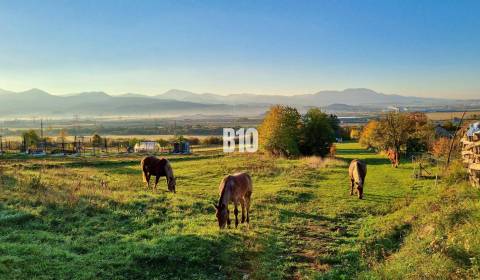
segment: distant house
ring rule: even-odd
[[[452,133],[447,130],[441,126],[439,125],[438,124],[435,128],[435,135],[438,137],[446,137],[451,138],[453,137]]]
[[[134,152],[139,153],[157,152],[160,151],[160,146],[157,142],[153,141],[143,141],[136,144],[135,144],[134,148]]]
[[[173,144],[173,148],[172,153],[177,154],[189,154],[191,153],[190,148],[190,143],[185,141],[183,142],[174,142]]]

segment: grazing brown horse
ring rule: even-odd
[[[142,169],[143,173],[143,179],[147,184],[148,188],[150,184],[150,178],[152,175],[156,177],[155,182],[154,189],[156,189],[158,182],[160,177],[166,177],[167,181],[168,190],[176,193],[176,179],[173,174],[173,171],[170,164],[168,160],[163,158],[159,159],[153,156],[149,156],[142,159],[141,164]]]
[[[238,204],[240,203],[242,207],[242,213],[241,222],[244,223],[246,213],[246,221],[249,225],[249,212],[251,197],[253,189],[251,177],[246,173],[237,173],[235,174],[224,177],[219,187],[220,197],[217,205],[214,204],[216,211],[216,215],[220,229],[224,228],[227,223],[229,227],[231,222],[230,222],[228,206],[229,202],[234,202],[235,225],[236,228],[238,225]]]
[[[391,162],[392,166],[393,167],[397,168],[399,164],[399,155],[398,151],[397,151],[393,149],[389,149],[387,152],[387,156]]]
[[[355,159],[351,161],[349,168],[349,175],[351,183],[350,194],[351,195],[355,194],[354,193],[354,187],[356,184],[356,189],[358,194],[358,198],[361,199],[363,198],[363,188],[366,175],[367,171],[367,167],[365,162]]]

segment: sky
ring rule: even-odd
[[[134,1],[108,0],[96,1],[26,0],[14,1],[0,0],[0,88],[16,91],[38,88],[58,94],[92,91],[103,91],[113,94],[131,93],[156,94],[172,89],[223,94],[245,93],[290,95],[312,93],[322,90],[341,90],[347,88],[369,88],[382,93],[431,97],[480,98],[480,1],[441,1],[377,0],[269,1],[265,0],[249,1]]]

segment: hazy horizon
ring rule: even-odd
[[[427,1],[320,1],[245,1],[237,2],[157,1],[125,2],[108,0],[104,1],[27,1],[0,1],[0,32],[2,36],[0,47],[0,88],[13,91],[22,91],[37,88],[59,95],[90,91],[103,91],[113,95],[128,93],[156,95],[172,89],[188,90],[195,93],[285,95],[309,94],[324,90],[340,90],[348,88],[368,88],[382,93],[409,96],[466,99],[478,98],[480,91],[480,36],[475,36],[480,28],[480,19],[477,15],[480,5],[478,1],[445,2]]]
[[[74,95],[88,93],[104,93],[108,95],[113,97],[117,96],[121,96],[131,94],[144,96],[149,97],[153,97],[161,95],[167,93],[171,91],[178,91],[187,92],[195,94],[211,94],[223,96],[236,95],[248,94],[249,95],[267,95],[278,96],[293,97],[297,95],[309,95],[318,93],[335,92],[342,92],[350,90],[366,90],[381,94],[390,95],[397,95],[407,97],[421,97],[419,96],[410,95],[398,93],[391,93],[381,92],[370,88],[354,87],[342,89],[328,89],[313,91],[315,92],[301,93],[286,94],[278,93],[273,94],[255,93],[250,92],[234,93],[229,93],[225,94],[213,92],[197,92],[189,90],[178,88],[173,88],[162,92],[154,93],[128,92],[109,92],[102,90],[87,90],[76,92],[61,93],[55,92],[51,92],[47,90],[40,88],[36,87],[32,87],[27,89],[16,91],[3,88],[0,88],[0,94],[2,90],[10,93],[19,94],[31,91],[38,90],[45,92],[51,95],[63,97],[73,96]],[[446,97],[434,96],[430,96],[425,98],[451,99],[454,100],[459,100],[480,99],[479,97],[469,98]]]

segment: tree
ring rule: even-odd
[[[97,134],[94,134],[92,137],[92,145],[95,147],[101,147],[103,144],[103,140],[101,136]]]
[[[396,152],[400,152],[402,145],[406,145],[408,138],[409,140],[409,135],[412,131],[412,125],[411,120],[406,114],[395,112],[388,113],[379,121],[377,133],[380,133],[381,137],[377,138],[381,140],[379,143],[380,148],[387,150],[390,149],[394,150]]]
[[[352,127],[350,131],[350,139],[359,139],[360,137],[360,130],[356,127]]]
[[[288,106],[276,105],[271,107],[259,128],[259,138],[260,146],[267,151],[275,155],[279,155],[294,156],[299,154],[299,138],[301,130],[301,117],[296,109]]]
[[[65,142],[67,137],[68,137],[68,131],[64,128],[60,130],[58,135],[57,140],[58,141],[62,143],[64,143]]]
[[[303,124],[300,145],[300,152],[305,155],[314,155],[325,156],[330,152],[330,148],[335,139],[335,132],[334,127],[338,129],[338,124],[333,117],[324,113],[319,109],[315,108],[310,110],[302,117]]]
[[[370,120],[363,128],[360,134],[359,143],[364,147],[368,149],[373,149],[379,147],[379,141],[377,132],[378,126],[378,121],[374,120]]]
[[[167,140],[162,138],[158,138],[160,139],[157,139],[157,143],[162,147],[165,147],[169,145],[170,143],[171,142]]]
[[[33,130],[29,130],[29,131],[23,133],[22,136],[22,137],[24,141],[25,148],[36,147],[37,147],[41,140],[38,134]]]
[[[411,113],[407,115],[411,123],[412,129],[409,135],[409,138],[406,145],[406,150],[407,154],[422,153],[426,152],[431,149],[433,144],[435,140],[435,132],[433,124],[429,121],[427,116],[423,113]]]
[[[341,137],[341,132],[340,121],[336,115],[332,114],[330,114],[329,117],[329,121],[330,125],[333,130],[335,134],[335,137]]]
[[[378,139],[378,148],[385,149],[391,149],[399,153],[403,146],[408,154],[426,152],[431,146],[434,140],[434,130],[433,126],[424,113],[413,113],[407,114],[403,113],[391,112],[386,115],[379,121],[378,126],[376,139]]]

